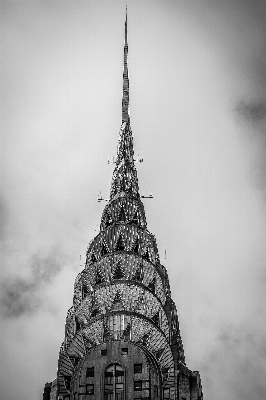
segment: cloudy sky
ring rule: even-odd
[[[135,152],[144,156],[144,164],[137,165],[141,195],[152,191],[154,199],[144,201],[149,230],[156,236],[162,262],[168,269],[173,298],[177,305],[187,364],[190,369],[200,371],[205,400],[260,400],[266,397],[266,79],[266,1],[203,1],[128,1],[128,28],[131,120]],[[72,302],[74,280],[84,264],[87,244],[96,235],[104,204],[96,202],[99,191],[108,198],[112,171],[106,160],[115,153],[121,119],[125,1],[35,1],[1,1],[1,308],[1,400],[41,400],[44,383],[56,378],[58,351],[63,340],[66,313]]]

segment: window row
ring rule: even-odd
[[[122,348],[121,351],[121,355],[128,355],[128,348]],[[101,356],[107,356],[107,349],[103,349],[102,351],[101,349]]]
[[[106,246],[104,242],[102,242],[102,245],[100,250],[98,256],[106,256],[104,255],[109,254],[113,251],[131,251],[135,253],[140,254],[140,242],[138,238],[133,245],[133,249],[132,247],[132,243],[129,244],[130,248],[128,246],[124,241],[122,236],[120,235],[115,245],[114,246],[110,245],[111,249],[110,249]],[[152,257],[150,256],[150,252],[153,253],[152,248],[147,247],[145,253],[141,255],[145,260],[153,262],[154,256]],[[91,262],[93,263],[97,261],[96,255],[92,252],[87,256],[89,257]]]
[[[113,376],[111,371],[111,373],[107,371],[106,370],[105,377],[105,384],[104,388],[105,394],[119,393],[123,392],[124,388],[124,381],[123,376],[124,378],[123,371],[117,371],[116,372],[115,377],[115,381],[113,381]],[[144,381],[138,380],[140,381],[134,381],[134,391],[139,391],[146,390],[150,388],[150,385],[149,380],[142,380]],[[87,384],[86,387],[86,395],[93,395],[94,393],[94,384]],[[155,395],[158,396],[158,387],[154,387]],[[168,389],[164,389],[168,391],[170,390]],[[64,400],[67,400],[67,398],[64,398]],[[171,398],[169,397],[163,397],[166,398]]]
[[[124,388],[124,383],[122,377],[121,382],[107,382],[105,379],[105,395],[109,395],[114,393],[118,394],[123,392]],[[147,389],[149,389],[149,381],[134,381],[134,391],[141,391]],[[86,395],[94,395],[94,384],[87,384],[86,387]],[[164,389],[164,399],[170,399],[170,389],[168,389],[170,388]],[[154,385],[154,396],[158,398],[158,387]],[[123,371],[118,368],[117,371],[120,372],[120,376],[123,377]],[[69,396],[65,396],[63,400],[70,400]],[[107,370],[105,374],[106,375],[108,375],[108,372],[113,372]],[[149,397],[145,397],[144,399],[142,396],[142,400],[145,399],[149,399]],[[141,400],[140,398],[136,398],[133,400]],[[107,376],[104,377],[107,378]]]
[[[150,384],[149,380],[137,380],[139,381],[134,381],[134,391],[138,391],[147,390],[150,388]]]
[[[104,400],[114,400],[114,395],[116,400],[125,400],[125,372],[121,365],[117,363],[109,365],[106,369],[104,375]],[[155,399],[157,399],[159,394],[158,386],[157,384],[152,387],[150,385],[150,380],[145,379],[141,380],[136,376],[137,379],[134,380],[134,384],[133,388],[135,392],[147,391],[152,390]],[[95,384],[90,382],[86,384],[86,389],[84,394],[89,395],[95,395]],[[134,373],[138,374],[143,372],[143,364],[139,363],[134,364]],[[95,377],[95,367],[88,367],[86,371],[86,377]],[[170,388],[163,388],[163,399],[170,399]],[[70,385],[71,377],[65,376],[66,389],[70,389]],[[140,393],[133,399],[137,400],[142,399],[149,399],[149,397],[141,397],[144,393]],[[70,400],[70,396],[65,396],[63,400]],[[79,396],[75,392],[75,400]]]
[[[124,389],[124,374],[121,368],[116,368],[116,377],[115,381],[112,381],[113,374],[113,370],[111,366],[109,372],[107,368],[105,375],[105,384],[104,389],[105,395],[116,393],[122,393]],[[149,389],[149,380],[145,381],[134,381],[134,391],[140,391]],[[94,384],[86,384],[86,395],[94,395]],[[164,399],[170,398],[170,389],[164,389]],[[158,395],[158,387],[154,385],[154,394],[156,398]],[[68,395],[63,400],[70,400]],[[135,400],[139,400],[136,397]],[[117,378],[120,376],[120,379]]]
[[[86,371],[86,377],[94,377],[95,371],[94,372],[94,367],[88,367]],[[142,373],[142,364],[134,364],[134,374],[141,373]],[[123,355],[128,354],[128,348],[122,348],[121,354]],[[104,351],[104,355],[107,355],[107,351],[106,349],[102,351],[102,356]]]
[[[114,273],[113,272],[112,280],[115,280],[126,279],[125,275],[122,269],[120,264],[118,264],[118,265]],[[142,282],[143,282],[144,272],[142,267],[141,267],[136,270],[135,274],[131,277],[131,280]],[[95,275],[95,284],[100,284],[105,282],[105,278],[104,278],[99,270],[96,270]],[[147,286],[150,291],[155,294],[156,289],[156,278],[153,278],[149,284]],[[86,298],[89,292],[87,286],[83,284],[82,288],[82,292],[81,296],[83,301]]]

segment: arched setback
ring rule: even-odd
[[[146,228],[147,224],[146,223],[145,212],[143,204],[139,199],[136,199],[131,196],[126,195],[125,193],[121,193],[121,195],[116,198],[112,200],[106,205],[102,215],[101,224],[101,230],[105,229],[110,225],[121,222],[120,217],[121,209],[125,210],[125,222],[130,223],[134,223],[142,228]]]
[[[146,356],[143,350],[137,346],[129,342],[119,341],[110,341],[100,345],[89,350],[80,368],[74,375],[72,381],[72,391],[71,400],[78,398],[80,400],[126,400],[138,398],[148,398],[151,400],[157,400],[161,399],[160,387],[161,385],[161,378],[158,372],[159,370],[155,361]],[[117,397],[113,396],[116,390]]]
[[[117,281],[117,283],[110,285],[99,287],[94,293],[93,299],[89,298],[76,307],[75,314],[81,322],[90,320],[93,316],[93,311],[98,310],[94,317],[112,310],[114,306],[114,300],[117,293],[120,293],[122,302],[121,307],[124,311],[140,313],[149,318],[153,318],[157,312],[158,314],[158,324],[168,338],[169,336],[169,329],[167,317],[163,307],[159,299],[155,296],[143,286],[129,282],[129,284]]]
[[[80,302],[82,299],[82,288],[84,284],[91,289],[97,285],[105,285],[114,281],[114,275],[119,262],[124,275],[124,279],[134,282],[137,272],[141,269],[141,276],[139,281],[144,285],[148,287],[155,278],[155,293],[162,303],[163,305],[166,299],[165,288],[165,279],[161,266],[154,265],[150,262],[145,260],[137,254],[124,252],[120,252],[118,253],[108,254],[100,260],[87,266],[77,277],[75,284],[75,302]],[[102,282],[96,283],[96,275],[99,274],[102,278]]]
[[[148,247],[149,256],[149,260],[154,264],[158,264],[160,263],[157,245],[155,237],[148,230],[140,228],[134,225],[126,224],[116,224],[113,226],[111,226],[100,232],[89,245],[87,251],[87,261],[89,264],[91,257],[91,253],[98,261],[102,256],[103,245],[108,253],[115,252],[117,249],[117,243],[120,237],[123,239],[123,243],[125,251],[133,251],[137,240],[139,241],[139,247],[138,252],[140,256],[145,256]]]
[[[123,340],[123,339],[128,323],[130,323],[130,333],[129,337],[130,341],[136,344],[141,343],[146,347],[149,352],[158,356],[158,362],[161,370],[166,369],[170,369],[174,367],[174,362],[171,348],[164,334],[152,321],[140,314],[136,315],[129,313],[116,312],[117,318],[116,324],[113,324],[113,317],[116,313],[113,313],[109,316],[105,317],[105,322],[101,316],[101,318],[93,322],[88,326],[83,328],[83,335],[85,339],[90,345],[98,345],[102,343],[106,340],[112,339]],[[106,333],[106,338],[104,338],[104,323],[106,325],[110,334]],[[124,322],[124,326],[118,328],[118,321]]]
[[[129,312],[137,312],[141,310],[142,314],[148,317],[153,317],[155,313],[159,311],[159,325],[167,337],[169,334],[169,328],[167,324],[167,315],[158,297],[147,290],[145,286],[137,282],[123,281],[118,281],[112,285],[102,286],[95,290],[92,296],[88,296],[84,299],[77,302],[68,311],[66,319],[66,327],[65,332],[67,337],[75,334],[76,330],[75,316],[77,317],[79,322],[86,325],[92,317],[97,317],[112,308],[112,300],[118,290],[121,294],[123,308],[122,309]]]

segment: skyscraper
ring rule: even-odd
[[[135,162],[140,160],[134,159],[133,140],[130,124],[128,62],[127,21],[126,15],[125,31],[122,112],[122,124],[119,134],[117,154],[112,180],[109,200],[103,211],[99,234],[89,243],[86,255],[86,264],[84,270],[77,276],[74,287],[73,305],[67,313],[65,332],[65,339],[60,349],[57,378],[53,383],[45,385],[44,399],[81,400],[138,400],[142,399],[151,400],[167,399],[184,400],[203,400],[199,373],[190,371],[186,366],[176,307],[171,295],[167,271],[160,261],[155,238],[147,229],[144,207],[139,194],[138,180]]]

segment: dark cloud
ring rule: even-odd
[[[266,103],[258,101],[256,102],[249,102],[249,103],[242,100],[243,101],[240,101],[235,110],[242,117],[249,121],[254,122],[258,122],[266,117]]]
[[[42,287],[50,282],[55,275],[59,273],[62,268],[62,266],[59,261],[60,252],[58,247],[53,247],[47,257],[44,257],[37,253],[31,256],[29,260],[31,275],[25,278],[19,277],[12,278],[10,277],[6,278],[2,283],[0,304],[4,317],[18,317],[24,314],[30,314],[36,311],[42,304],[42,299],[40,291]]]
[[[26,279],[18,278],[13,279],[8,278],[3,282],[1,292],[2,290],[1,306],[3,313],[5,317],[18,317],[24,314],[28,314],[34,312],[38,308],[41,303],[40,299],[37,295],[37,286],[35,282],[30,282]]]

